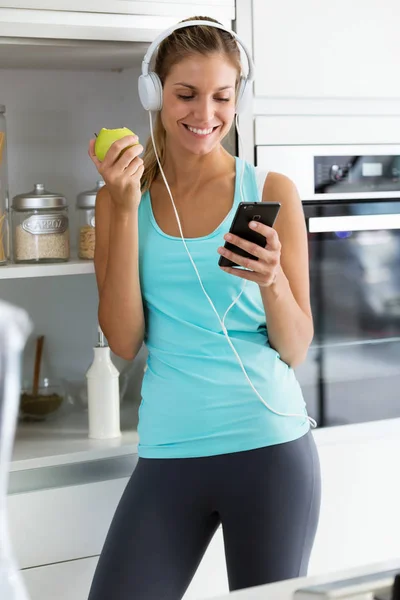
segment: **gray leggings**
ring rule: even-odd
[[[139,459],[137,466],[123,494],[106,539],[90,591],[89,600],[178,600],[182,598],[218,526],[222,523],[229,584],[230,589],[234,590],[305,575],[318,523],[320,502],[320,475],[318,455],[311,432],[296,441],[248,451],[208,457],[179,459]]]

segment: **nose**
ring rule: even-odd
[[[207,96],[203,96],[198,98],[194,104],[193,109],[194,117],[196,118],[196,122],[201,123],[207,124],[211,122],[214,116],[214,110],[213,99]]]

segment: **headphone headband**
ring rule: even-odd
[[[182,22],[167,29],[156,38],[150,45],[142,61],[142,73],[144,76],[148,75],[151,59],[155,51],[164,39],[166,39],[170,34],[179,29],[187,27],[203,25],[216,28],[225,31],[234,37],[237,42],[243,49],[247,59],[248,71],[246,75],[246,81],[253,81],[254,77],[254,64],[249,50],[243,42],[235,32],[216,22],[205,20],[192,20],[190,21]]]

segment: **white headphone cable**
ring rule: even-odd
[[[202,290],[217,317],[223,332],[238,361],[241,368],[249,384],[259,399],[270,411],[279,416],[302,418],[307,418],[313,428],[317,426],[316,421],[306,414],[288,413],[283,413],[275,410],[265,401],[256,389],[250,379],[239,355],[231,341],[224,322],[229,311],[236,303],[245,289],[244,284],[239,294],[225,312],[223,319],[221,319],[210,297],[205,289],[196,266],[188,248],[184,237],[179,217],[170,188],[166,179],[157,151],[153,132],[152,111],[148,111],[149,115],[150,129],[151,137],[156,158],[162,176],[172,203],[176,218],[181,238],[186,251],[194,269],[200,284]],[[242,172],[240,188],[241,197],[243,202],[243,194],[242,189],[244,170],[244,159],[242,165]],[[237,114],[236,116],[236,126],[238,125]],[[239,131],[238,133],[239,141],[241,142]]]

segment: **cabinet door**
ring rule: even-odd
[[[13,0],[6,3],[0,3],[0,36],[21,38],[70,39],[113,41],[125,41],[146,42],[151,41],[162,31],[189,16],[199,14],[206,14],[229,26],[235,17],[234,0],[206,0],[205,4],[198,0],[186,1],[182,0],[149,2],[145,0],[85,0],[81,2],[77,0],[54,2],[54,0]]]
[[[17,561],[21,569],[92,556],[99,555],[114,513],[127,482],[127,478],[111,480],[84,485],[79,485],[11,495],[8,499],[10,533]]]
[[[209,10],[226,11],[230,9],[234,11],[234,0],[208,0],[201,2],[201,0],[175,0],[157,0],[151,3],[146,0],[59,0],[55,3],[54,0],[11,0],[3,4],[8,8],[47,10],[53,11],[84,12],[92,12],[112,14],[145,14],[160,15],[164,14],[169,15],[180,14],[189,7],[196,9],[202,8],[204,12],[192,13],[195,14],[209,14]]]
[[[282,98],[351,98],[366,99],[383,98],[392,99],[400,97],[400,78],[398,74],[398,63],[400,55],[400,2],[396,0],[370,0],[366,2],[343,0],[324,2],[320,0],[282,0],[278,3],[273,0],[253,0],[254,55],[256,66],[255,95],[259,97]]]

